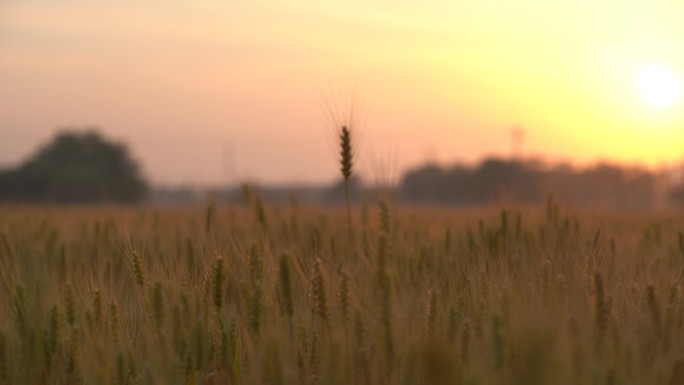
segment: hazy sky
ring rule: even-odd
[[[386,174],[389,167],[373,167],[373,159],[386,159],[397,170],[433,159],[443,162],[474,161],[488,154],[510,155],[510,128],[516,123],[526,127],[525,153],[553,160],[570,160],[582,163],[603,159],[658,165],[684,157],[684,110],[681,100],[666,108],[651,107],[637,90],[638,73],[646,65],[659,64],[678,76],[684,73],[684,1],[420,0],[269,1],[203,0],[71,0],[0,0],[0,165],[8,166],[24,160],[59,127],[97,125],[107,135],[127,142],[154,183],[215,183],[248,178],[270,183],[332,181],[337,175],[336,155],[323,114],[322,100],[326,98],[342,108],[354,88],[366,113],[360,152],[360,169],[369,175]]]

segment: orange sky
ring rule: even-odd
[[[94,0],[51,1],[7,0],[0,3],[0,165],[12,165],[25,158],[57,128],[70,125],[98,125],[107,135],[126,141],[153,182],[216,184],[248,178],[270,183],[330,181],[336,177],[335,150],[329,142],[330,131],[322,118],[321,96],[348,96],[355,88],[366,111],[359,169],[370,176],[378,172],[370,160],[395,154],[394,169],[403,169],[433,158],[443,162],[474,161],[488,154],[510,155],[509,130],[516,122],[526,127],[525,153],[553,160],[570,160],[582,163],[603,159],[658,165],[679,160],[684,154],[684,108],[681,100],[664,110],[647,106],[635,87],[638,70],[647,63],[660,63],[681,76],[684,72],[684,4],[679,1],[565,1],[525,0],[433,1],[348,0],[344,1]]]

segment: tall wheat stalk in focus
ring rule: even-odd
[[[352,218],[350,198],[350,186],[351,178],[354,173],[356,161],[358,134],[360,123],[360,118],[356,103],[355,97],[353,95],[348,108],[343,108],[337,100],[324,100],[325,117],[327,125],[331,128],[334,135],[334,140],[339,156],[339,168],[342,175],[347,216],[349,240],[351,244],[353,239],[352,226]]]

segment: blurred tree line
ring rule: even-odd
[[[458,164],[447,167],[432,164],[408,171],[393,192],[402,201],[412,203],[466,205],[508,200],[525,204],[543,202],[550,193],[566,204],[612,207],[647,207],[667,201],[684,205],[684,184],[667,183],[663,174],[650,172],[644,169],[601,163],[588,168],[578,169],[566,164],[548,166],[538,161],[525,161],[490,158],[474,166]],[[159,189],[149,194],[148,185],[124,144],[108,140],[93,130],[83,132],[70,130],[57,134],[50,142],[42,147],[26,162],[13,169],[0,170],[0,201],[69,203],[76,202],[136,202],[149,198],[154,202],[189,203],[201,199],[202,194],[186,186],[181,189]],[[329,204],[344,202],[343,185],[340,181],[332,186],[314,187],[297,186],[259,189],[265,200],[286,202],[295,196],[307,201]],[[358,201],[377,192],[354,177],[350,183],[351,199]],[[227,201],[239,201],[240,190],[218,190],[214,194]]]
[[[56,203],[93,202],[135,202],[144,198],[148,190],[147,184],[140,172],[138,165],[130,156],[127,148],[124,144],[107,140],[95,131],[91,130],[85,132],[65,131],[56,135],[51,142],[41,148],[28,161],[13,169],[0,171],[0,200],[18,202],[52,202]]]
[[[496,159],[488,159],[474,167],[456,165],[446,168],[435,165],[427,165],[406,173],[399,188],[400,196],[407,201],[426,203],[449,204],[480,204],[502,199],[508,199],[522,203],[531,203],[542,202],[550,193],[565,203],[582,205],[623,207],[645,207],[653,205],[662,193],[660,176],[643,169],[631,167],[624,167],[603,163],[581,170],[565,164],[549,167],[539,162],[530,161],[526,162]],[[669,193],[670,198],[684,203],[684,189],[675,186]]]

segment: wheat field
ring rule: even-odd
[[[473,209],[405,207],[380,200],[352,206],[350,223],[346,209],[300,205],[265,206],[255,194],[245,205],[229,206],[212,203],[188,208],[93,206],[67,207],[39,206],[3,206],[0,211],[0,384],[579,384],[684,384],[684,311],[681,289],[684,266],[684,219],[675,213],[570,210],[551,201],[544,207],[495,206]]]

